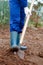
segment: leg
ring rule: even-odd
[[[25,21],[25,17],[24,8],[21,7],[20,13],[21,11],[20,16],[21,19],[20,20],[20,27],[21,31],[22,31]],[[22,50],[26,50],[27,48],[27,46],[20,46],[21,51]],[[20,36],[20,33],[19,34]],[[19,43],[20,43],[20,42],[19,41]]]
[[[12,0],[10,1],[9,1],[10,13],[10,32],[15,31],[20,32],[20,26],[19,28],[20,20],[20,6],[18,0]]]
[[[25,21],[25,17],[24,8],[22,6],[20,9],[20,28],[22,31]]]
[[[14,51],[19,48],[17,44],[18,32],[20,32],[20,26],[19,28],[20,20],[20,8],[18,0],[11,0],[10,2],[9,0],[10,12],[10,35],[11,47]]]

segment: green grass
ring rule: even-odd
[[[28,24],[29,27],[33,27],[31,26],[35,27],[36,23],[35,25],[35,22],[30,20]],[[43,22],[38,22],[37,27],[43,27]]]

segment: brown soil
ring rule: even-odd
[[[24,46],[24,44],[27,45],[28,48],[25,52],[25,58],[23,60],[19,58],[17,54],[15,55],[11,52],[8,51],[8,50],[10,47],[10,35],[9,28],[7,27],[4,28],[4,27],[1,28],[0,26],[0,65],[43,65],[43,29],[41,28],[36,29],[34,28],[27,28],[26,34],[24,39],[23,44]]]

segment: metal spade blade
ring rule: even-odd
[[[20,59],[24,59],[25,53],[25,52],[21,50],[20,49],[17,53]]]

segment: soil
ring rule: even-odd
[[[0,65],[43,65],[43,28],[27,28],[27,30],[24,38],[23,45],[27,45],[27,47],[28,47],[26,51],[24,51],[25,53],[25,58],[23,60],[19,58],[17,54],[14,55],[12,52],[9,52],[10,44],[10,36],[9,27],[7,26],[2,27],[4,26],[0,27]]]

